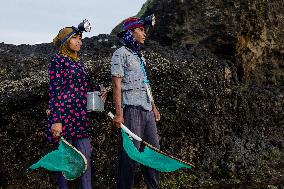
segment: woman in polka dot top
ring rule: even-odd
[[[92,149],[89,130],[89,124],[87,118],[87,102],[86,93],[93,90],[90,83],[90,78],[79,58],[78,53],[82,44],[81,38],[83,34],[74,27],[65,27],[59,31],[58,35],[53,40],[55,44],[59,49],[58,53],[53,56],[48,68],[49,82],[48,94],[49,98],[48,106],[49,106],[47,130],[47,138],[49,142],[58,145],[60,135],[64,138],[85,155],[88,165],[87,169],[83,176],[80,177],[81,183],[81,188],[86,189],[91,189],[91,169],[90,160]],[[57,180],[60,188],[67,188],[67,181],[63,176],[61,172],[57,172]],[[104,101],[106,97],[106,93],[102,94]]]

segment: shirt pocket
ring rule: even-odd
[[[133,71],[137,71],[140,70],[140,62],[137,58],[132,55],[127,55],[127,62],[126,60],[127,64],[126,62],[127,70]]]

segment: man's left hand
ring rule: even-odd
[[[160,117],[161,117],[159,112],[157,108],[153,108],[153,110],[152,110],[154,114],[155,119],[156,123],[158,121],[160,121]]]

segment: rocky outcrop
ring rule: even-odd
[[[153,87],[154,97],[162,115],[161,121],[158,125],[162,149],[196,165],[195,169],[166,174],[162,174],[161,188],[188,188],[192,187],[229,188],[249,188],[248,183],[254,188],[279,186],[283,185],[284,147],[284,101],[282,40],[281,33],[276,28],[281,26],[281,2],[251,1],[193,1],[179,0],[163,1],[150,0],[143,8],[139,14],[143,16],[155,12],[158,18],[157,27],[149,31],[150,40],[146,46],[145,56],[148,63],[148,73]],[[49,60],[55,49],[50,43],[31,46],[25,45],[19,46],[0,44],[1,81],[0,86],[0,106],[1,112],[0,123],[1,169],[0,188],[55,188],[55,182],[52,174],[43,170],[32,172],[26,170],[30,165],[52,149],[45,144],[45,114],[47,98],[47,67]],[[91,122],[94,127],[92,136],[94,149],[93,156],[93,178],[94,188],[115,188],[115,169],[117,149],[118,132],[111,127],[111,122],[104,113],[91,113]],[[84,39],[81,56],[95,82],[109,86],[111,82],[110,69],[111,53],[120,45],[114,36],[100,35],[100,36]],[[114,111],[110,94],[106,106],[106,111]],[[138,181],[137,188],[143,188],[143,182]],[[77,181],[74,181],[71,188],[76,188]]]
[[[139,14],[143,16],[155,13],[157,17],[157,24],[154,29],[150,31],[150,38],[165,46],[184,46],[189,49],[200,46],[205,47],[219,57],[231,60],[238,66],[238,78],[245,82],[251,82],[269,85],[283,85],[284,78],[283,57],[283,46],[284,42],[283,31],[283,12],[284,2],[279,0],[273,2],[264,0],[253,0],[249,1],[245,0],[237,1],[216,1],[172,0],[161,0],[163,1],[148,0]]]

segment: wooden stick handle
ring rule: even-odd
[[[144,141],[141,142],[153,150],[155,150],[155,151],[171,158],[185,164],[194,168],[195,166],[193,164],[180,159],[173,156],[164,152],[148,143]]]
[[[164,152],[148,143],[144,141],[139,137],[129,130],[125,125],[121,124],[121,128],[128,134],[135,139],[141,142],[145,145],[159,153],[160,153],[173,159],[183,163],[189,166],[194,167],[194,165],[192,164],[177,158]],[[114,115],[110,112],[108,114],[113,120],[114,116]]]

